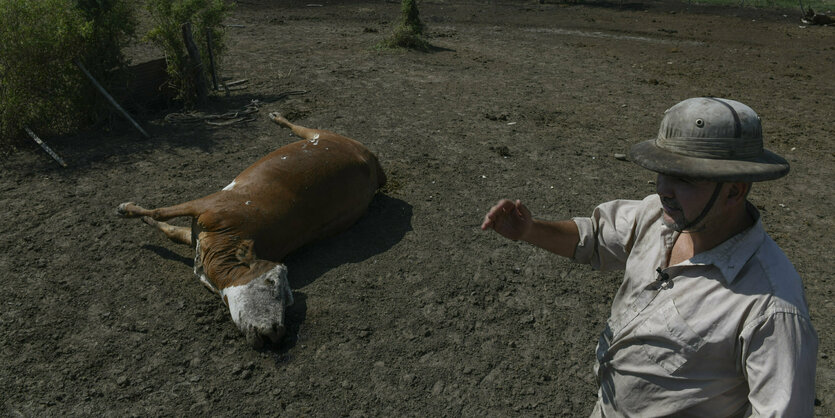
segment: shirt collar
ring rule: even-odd
[[[722,274],[727,285],[732,284],[744,266],[760,246],[766,235],[761,220],[759,211],[748,202],[746,208],[755,220],[755,224],[711,249],[696,255],[689,260],[690,264],[712,265],[716,266]]]

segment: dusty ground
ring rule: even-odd
[[[654,3],[618,8],[512,2],[424,1],[420,4],[434,52],[378,52],[371,47],[388,33],[400,6],[389,2],[295,2],[239,1],[230,27],[226,77],[249,79],[248,89],[212,101],[211,111],[237,110],[254,98],[265,103],[254,122],[230,128],[165,124],[160,113],[142,116],[154,139],[144,140],[127,127],[50,141],[72,167],[62,170],[34,145],[2,160],[0,183],[0,267],[3,296],[0,320],[0,415],[184,415],[437,416],[588,415],[594,402],[593,350],[620,275],[603,274],[477,229],[484,212],[500,197],[522,198],[540,216],[552,219],[589,214],[596,204],[615,198],[640,198],[652,192],[652,174],[612,156],[655,134],[664,109],[687,97],[709,95],[738,99],[754,107],[763,117],[767,146],[791,160],[792,171],[788,178],[756,186],[750,199],[762,210],[767,229],[785,250],[804,279],[813,320],[820,336],[816,416],[835,416],[835,340],[833,336],[833,202],[835,31],[830,27],[800,27],[797,16],[734,9],[706,10]],[[291,331],[280,349],[252,350],[240,336],[221,301],[198,283],[191,273],[192,250],[173,244],[140,222],[116,218],[115,206],[130,199],[152,208],[196,198],[223,187],[249,163],[293,138],[266,119],[267,111],[279,111],[302,125],[331,129],[362,141],[379,155],[391,181],[361,221],[345,235],[305,248],[286,260],[297,303],[289,312]],[[307,90],[307,94],[281,98],[282,91]]]

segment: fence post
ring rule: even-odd
[[[203,70],[203,66],[199,51],[193,39],[190,21],[182,24],[182,33],[187,52],[188,52],[189,58],[192,64],[190,70],[194,77],[195,87],[197,91],[198,99],[201,103],[205,101],[208,93]]]
[[[214,49],[213,45],[212,30],[211,28],[206,28],[207,50],[208,51],[211,74],[213,86],[213,90],[218,91],[218,80],[215,63],[213,49]]]
[[[78,67],[115,109],[121,113],[141,134],[147,138],[150,138],[150,135],[127,113],[92,75],[80,61],[76,59],[74,62]]]
[[[67,165],[63,159],[59,156],[43,141],[27,126],[25,126],[24,129],[35,142],[39,145],[57,162],[63,167],[67,168]]]

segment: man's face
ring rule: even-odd
[[[682,231],[686,226],[688,230],[695,231],[703,229],[705,222],[711,215],[706,216],[699,224],[687,226],[689,222],[697,218],[702,212],[709,201],[717,183],[709,181],[691,179],[680,177],[674,177],[658,173],[656,184],[656,190],[661,200],[663,211],[663,223],[672,229]],[[715,214],[716,205],[709,212]]]

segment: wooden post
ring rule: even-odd
[[[34,141],[38,144],[56,161],[63,167],[67,168],[67,165],[61,157],[59,156],[43,141],[27,126],[25,126],[24,129]]]
[[[73,61],[98,90],[109,102],[114,108],[122,114],[124,118],[128,120],[141,134],[147,138],[150,138],[150,135],[126,112],[104,88],[91,74],[79,60]]]
[[[199,102],[204,102],[208,93],[203,70],[203,66],[199,51],[193,39],[190,21],[182,24],[182,33],[184,41],[191,63],[191,74],[194,78],[195,87],[198,97]]]
[[[212,28],[206,28],[207,51],[208,51],[211,74],[213,86],[213,90],[218,91],[218,80],[215,63],[213,49]]]

